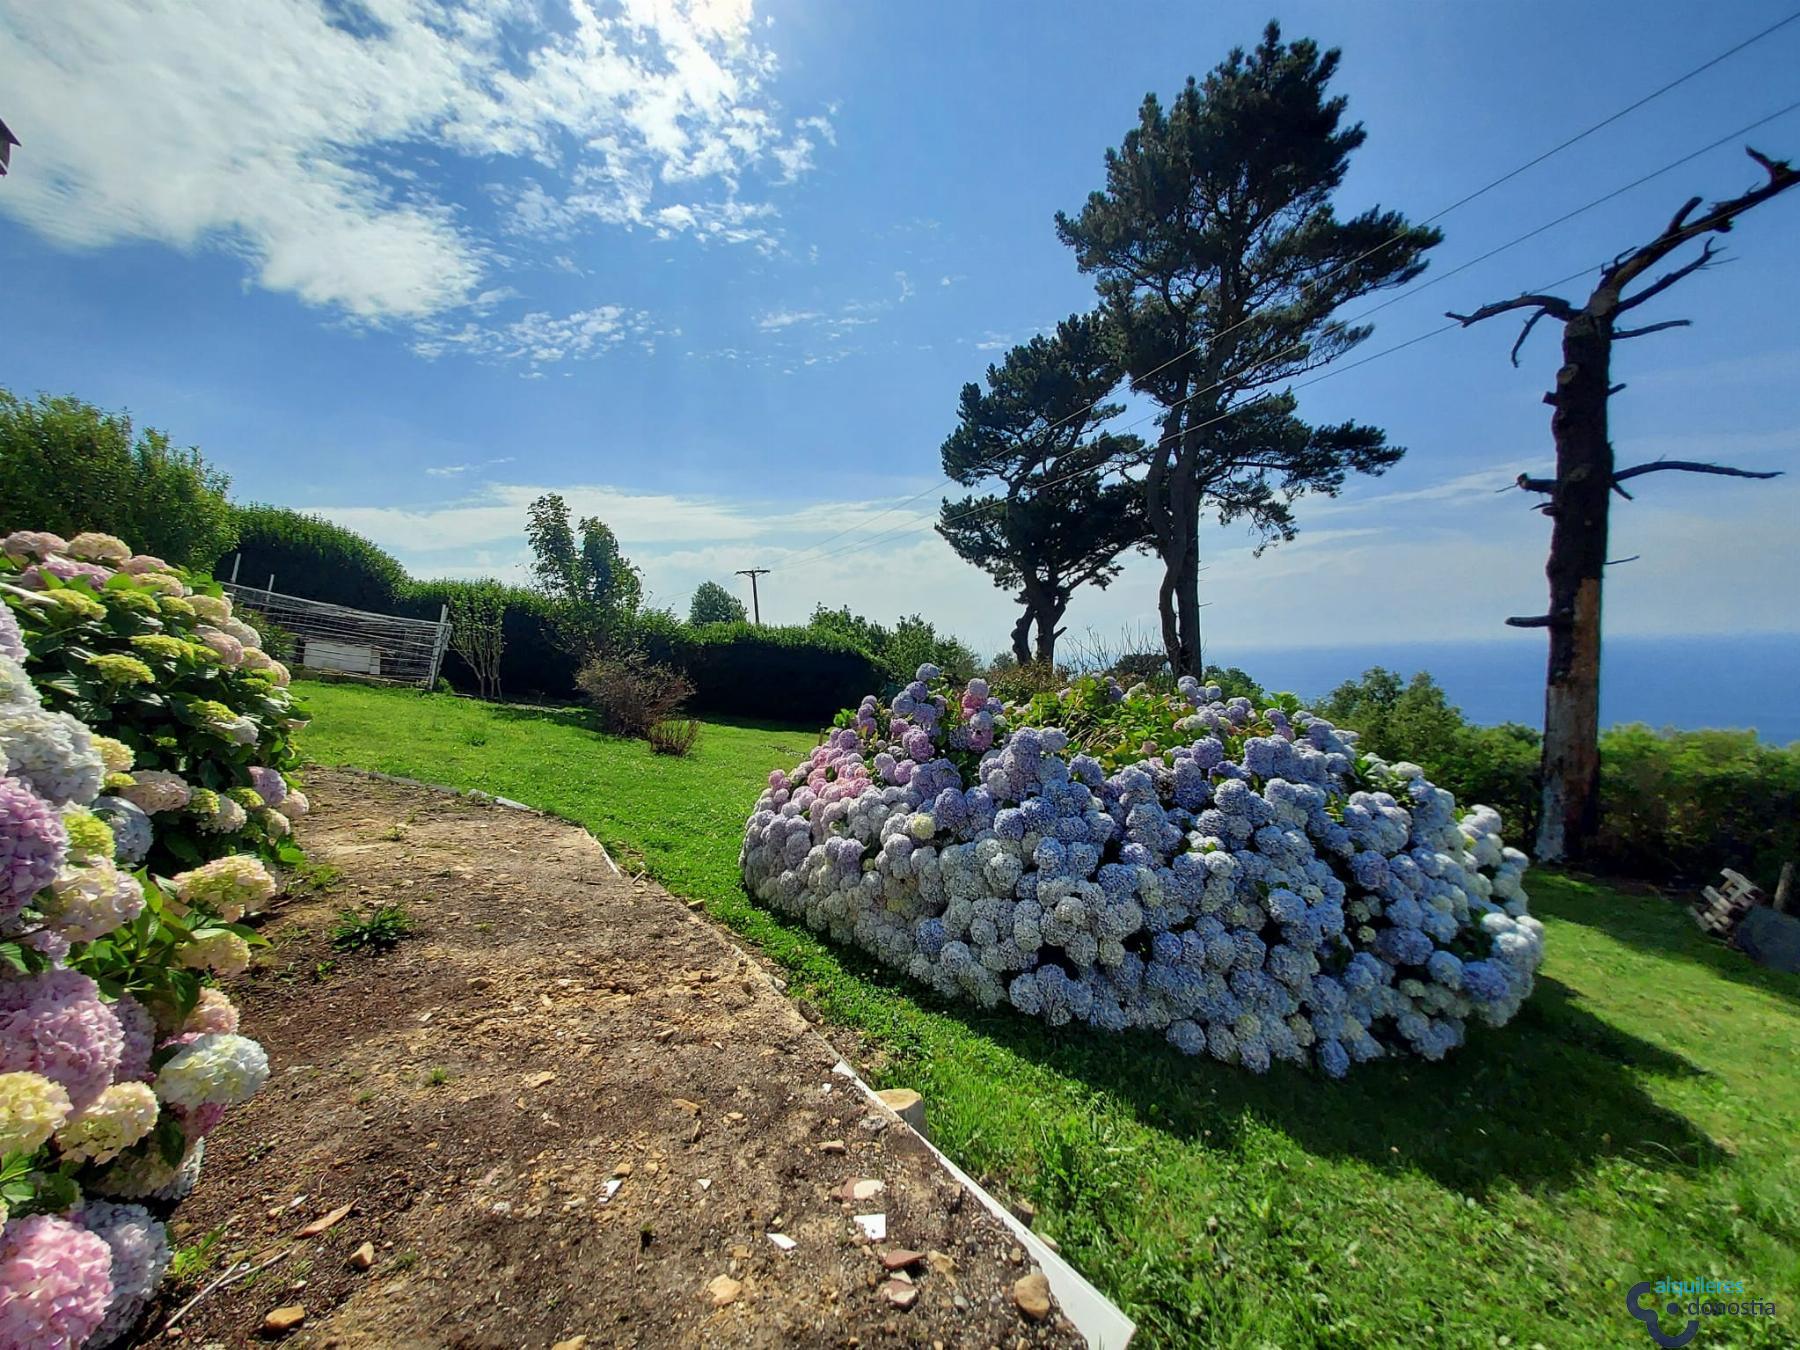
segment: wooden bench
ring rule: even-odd
[[[1724,869],[1720,887],[1707,886],[1703,891],[1701,900],[1695,903],[1691,912],[1697,924],[1704,930],[1718,937],[1729,939],[1744,916],[1751,908],[1767,902],[1765,896],[1755,884],[1733,870]]]

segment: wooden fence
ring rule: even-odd
[[[223,584],[235,607],[254,609],[294,637],[290,663],[301,668],[355,675],[367,679],[432,688],[436,683],[449,642],[451,627],[445,607],[437,620],[424,620],[359,610],[231,581]]]

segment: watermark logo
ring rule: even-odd
[[[1652,1281],[1640,1281],[1627,1292],[1626,1306],[1632,1317],[1644,1323],[1649,1335],[1656,1344],[1668,1350],[1676,1350],[1689,1344],[1699,1332],[1700,1323],[1697,1318],[1690,1318],[1681,1332],[1673,1334],[1664,1332],[1661,1327],[1658,1306],[1644,1307],[1640,1301],[1644,1296],[1655,1293]],[[1680,1316],[1683,1310],[1680,1302],[1670,1301],[1665,1310],[1672,1316]]]
[[[1777,1309],[1772,1301],[1743,1298],[1745,1281],[1706,1278],[1697,1280],[1663,1280],[1637,1282],[1626,1292],[1626,1308],[1631,1317],[1643,1323],[1653,1343],[1668,1350],[1678,1350],[1696,1339],[1704,1318],[1732,1315],[1774,1317]],[[1685,1320],[1679,1331],[1665,1331],[1662,1318],[1665,1313],[1672,1319]]]

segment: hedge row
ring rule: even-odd
[[[695,712],[771,720],[825,721],[871,688],[886,684],[873,659],[848,638],[803,627],[756,627],[742,622],[692,626],[665,612],[653,611],[637,616],[635,639],[654,660],[682,668],[697,690],[690,703]],[[229,576],[235,561],[242,581],[263,586],[273,574],[277,591],[369,610],[431,619],[477,582],[410,579],[399,561],[370,541],[332,522],[283,508],[259,505],[235,508],[239,550],[218,560],[219,574]],[[549,602],[539,593],[519,587],[507,587],[501,681],[504,698],[576,700],[578,661],[557,641]],[[443,675],[459,692],[476,692],[476,675],[454,651],[446,657]]]
[[[696,688],[690,703],[695,711],[773,721],[827,721],[843,708],[854,705],[864,691],[884,682],[872,656],[844,638],[803,627],[762,627],[744,623],[720,623],[696,627],[665,620],[666,616],[646,616],[638,637],[652,659],[681,668]]]

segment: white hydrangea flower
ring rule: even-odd
[[[208,624],[220,626],[232,618],[232,605],[229,597],[195,594],[187,598],[195,611],[198,618]]]
[[[86,1199],[74,1216],[81,1226],[105,1241],[111,1252],[112,1296],[103,1322],[85,1343],[85,1350],[103,1350],[129,1333],[137,1324],[172,1259],[165,1226],[140,1205]]]
[[[118,1082],[108,1087],[95,1102],[69,1118],[57,1133],[57,1140],[64,1156],[77,1161],[106,1163],[150,1133],[155,1124],[159,1110],[156,1096],[149,1085],[141,1082]]]
[[[0,1156],[35,1153],[71,1115],[71,1101],[64,1086],[34,1072],[0,1072]]]
[[[147,769],[135,772],[131,785],[119,789],[117,794],[132,802],[149,815],[185,808],[191,799],[193,790],[190,785],[177,774],[162,770]]]
[[[10,655],[0,650],[0,713],[21,709],[34,709],[41,706],[41,696],[21,664]]]
[[[27,782],[40,796],[58,806],[71,801],[85,805],[98,796],[107,771],[88,727],[70,714],[26,706],[0,712],[0,764],[6,772]]]
[[[65,866],[39,901],[47,925],[72,941],[93,941],[135,919],[146,903],[142,886],[133,876],[118,869],[111,859],[97,859],[80,866]]]
[[[207,970],[223,978],[231,978],[242,974],[249,966],[251,953],[247,942],[237,934],[222,929],[194,939],[180,949],[177,959],[184,968]]]
[[[79,533],[69,540],[65,552],[69,556],[82,561],[116,567],[125,562],[132,556],[132,551],[124,542],[115,536],[95,531]]]
[[[249,855],[233,855],[213,860],[199,867],[179,874],[170,881],[171,890],[183,903],[207,905],[222,912],[229,907],[237,907],[242,911],[255,912],[277,893],[278,883],[259,859]]]
[[[258,1043],[238,1034],[205,1034],[182,1048],[162,1067],[155,1081],[156,1095],[164,1102],[191,1110],[203,1106],[234,1106],[246,1101],[260,1089],[270,1073],[267,1055]]]

